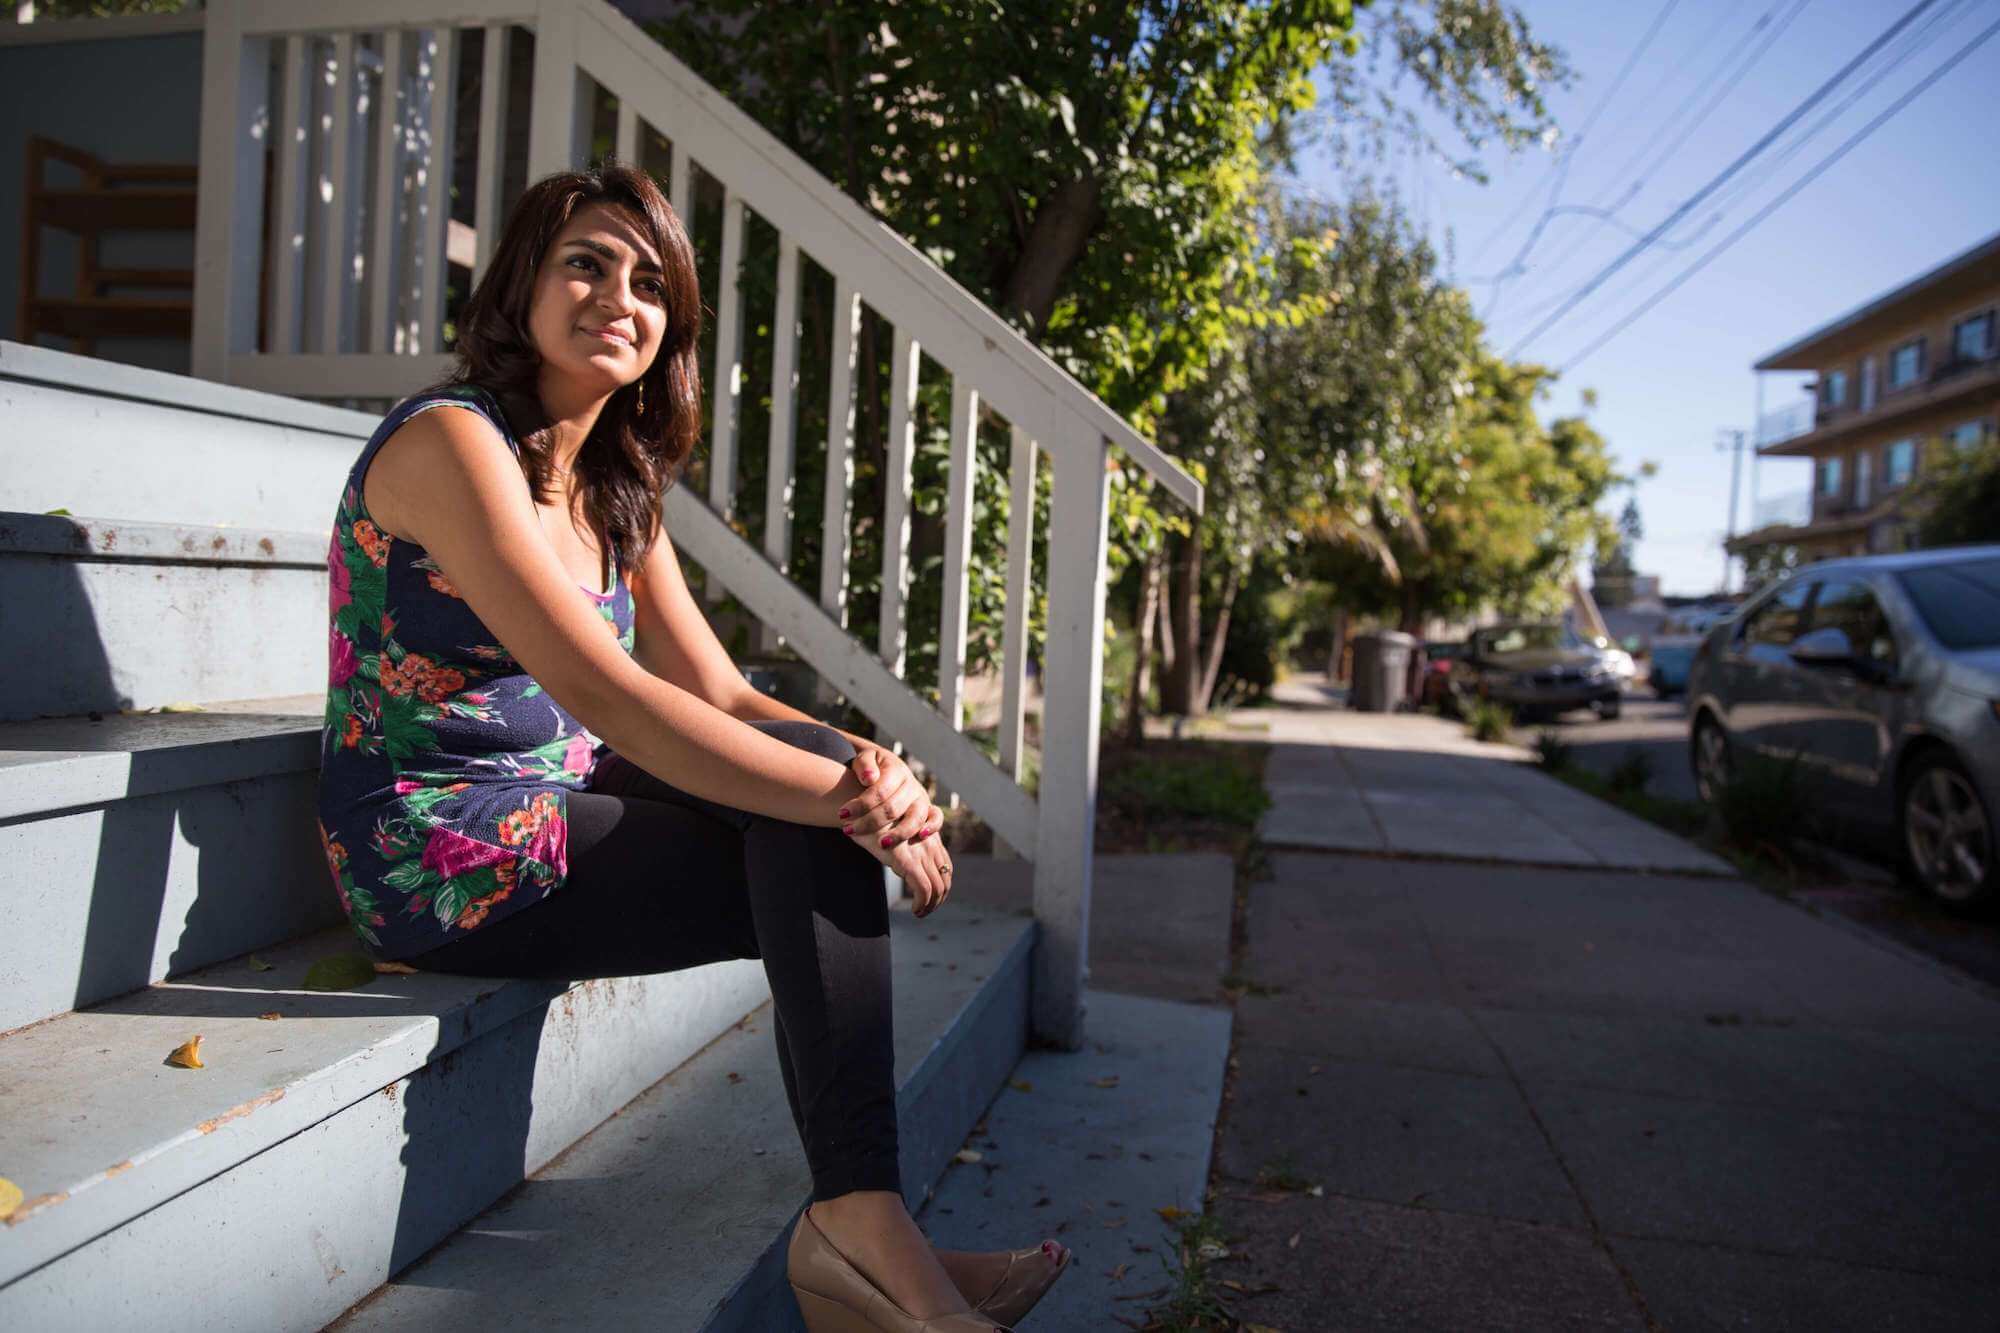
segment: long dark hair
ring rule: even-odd
[[[537,389],[541,359],[530,334],[530,308],[538,268],[556,237],[579,208],[600,203],[630,212],[660,254],[666,323],[661,344],[645,376],[612,395],[575,460],[573,493],[626,570],[641,568],[659,518],[662,494],[678,480],[699,432],[701,395],[697,347],[702,314],[694,254],[686,230],[649,174],[620,162],[606,162],[594,170],[557,173],[531,185],[510,210],[485,273],[463,309],[455,347],[458,364],[447,382],[482,387],[497,396],[522,450],[522,467],[537,502],[547,501],[553,472],[551,425]],[[644,413],[639,412],[640,386],[644,386]]]

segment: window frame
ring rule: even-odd
[[[1954,320],[1952,325],[1951,346],[1952,359],[1956,362],[1976,363],[1993,358],[2000,349],[2000,321],[1996,319],[1996,307],[1988,306],[1970,312]],[[1983,350],[1971,356],[1962,355],[1959,348],[1960,330],[1975,323],[1983,323],[1985,327],[1985,345]]]
[[[1815,489],[1818,497],[1827,500],[1837,499],[1843,494],[1842,456],[1834,455],[1815,460],[1820,474]]]
[[[1835,369],[1824,372],[1821,378],[1820,407],[1830,409],[1840,408],[1846,405],[1848,381],[1846,370]]]
[[[1917,441],[1915,437],[1902,437],[1889,443],[1885,448],[1883,480],[1885,490],[1893,490],[1908,484],[1915,476],[1918,460]],[[1907,466],[1899,476],[1896,462],[1898,450],[1907,450]]]
[[[1892,393],[1905,391],[1921,384],[1926,373],[1926,335],[1920,334],[1896,344],[1891,348],[1887,362],[1886,391]],[[1899,382],[1895,376],[1898,359],[1904,351],[1914,349],[1915,363],[1914,369],[1909,380]]]
[[[1826,605],[1828,591],[1851,587],[1860,589],[1869,599],[1889,643],[1890,657],[1886,663],[1879,661],[1870,653],[1856,659],[1872,662],[1883,670],[1883,679],[1893,679],[1903,657],[1902,645],[1897,637],[1893,620],[1888,613],[1881,591],[1870,579],[1859,573],[1833,571],[1819,576],[1816,581],[1804,630],[1806,634],[1824,627],[1821,622],[1822,607]],[[1865,646],[1854,642],[1850,632],[1849,642],[1859,650]],[[1845,630],[1846,626],[1833,626]]]

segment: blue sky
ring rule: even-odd
[[[1583,412],[1582,390],[1597,392],[1589,417],[1627,471],[1649,460],[1659,471],[1636,488],[1646,531],[1636,561],[1671,593],[1708,593],[1721,585],[1731,460],[1715,444],[1720,429],[1749,429],[1758,403],[1753,361],[2000,230],[2000,148],[1995,145],[1989,95],[2000,73],[2000,34],[1987,41],[1749,233],[1609,341],[1580,358],[1586,348],[1999,18],[1994,0],[1933,0],[1929,8],[1731,181],[1514,356],[1564,368],[1543,406],[1544,417]],[[1512,350],[1568,296],[1676,210],[1907,12],[1917,0],[1675,0],[1650,44],[1608,102],[1605,95],[1670,0],[1522,0],[1519,7],[1538,36],[1565,49],[1578,79],[1547,99],[1562,135],[1554,149],[1483,156],[1490,183],[1453,178],[1449,165],[1406,155],[1371,168],[1396,180],[1406,205],[1446,256],[1446,267],[1486,317],[1490,344]],[[1805,462],[1767,459],[1754,466],[1756,495],[1768,502],[1807,488]],[[1615,207],[1614,221],[1569,214],[1550,219],[1516,275],[1497,288],[1489,279],[1509,268],[1553,196],[1557,204]],[[1337,198],[1352,186],[1322,154],[1301,164],[1304,184]],[[1765,376],[1764,412],[1802,401],[1800,374]],[[1743,75],[1678,149],[1672,143],[1739,69]],[[1746,453],[1737,527],[1751,526],[1753,467]],[[1466,151],[1442,116],[1424,118],[1454,152]],[[1572,150],[1559,194],[1552,196],[1558,155]],[[1854,101],[1808,139],[1805,133],[1857,93]],[[1407,79],[1396,93],[1407,102],[1417,91]]]

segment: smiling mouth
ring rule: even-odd
[[[580,330],[587,335],[628,347],[633,346],[633,341],[621,333],[603,328]]]

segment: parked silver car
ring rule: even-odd
[[[1690,672],[1690,748],[1698,789],[1711,802],[1742,755],[1797,756],[1801,776],[1819,809],[1834,825],[1893,834],[1910,873],[1938,898],[1955,907],[1990,902],[2000,890],[1994,831],[2000,828],[2000,546],[1977,546],[1827,561],[1802,568],[1764,592],[1705,636]]]

